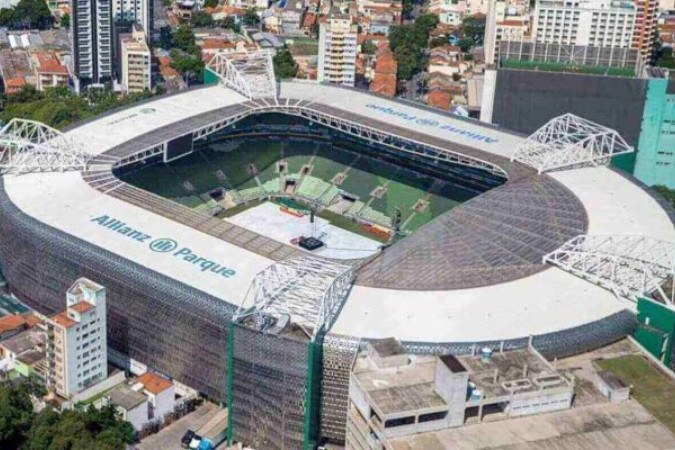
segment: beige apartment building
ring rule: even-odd
[[[146,35],[142,28],[134,24],[131,34],[122,37],[121,42],[121,82],[124,92],[129,93],[140,92],[151,89],[152,85],[151,57],[151,53],[146,41]]]
[[[66,297],[66,308],[46,320],[47,335],[47,358],[49,370],[47,385],[49,389],[64,398],[68,398],[94,384],[107,378],[107,346],[106,331],[107,327],[106,310],[106,288],[85,278],[80,278],[68,289]]]

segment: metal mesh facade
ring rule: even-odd
[[[15,293],[31,307],[43,313],[49,314],[63,308],[64,293],[78,277],[87,277],[105,286],[108,290],[108,343],[110,347],[144,363],[151,367],[201,391],[219,401],[225,401],[225,389],[227,324],[236,309],[231,305],[96,247],[51,228],[24,214],[7,197],[0,178],[0,262],[5,276]]]
[[[329,334],[324,337],[323,348],[323,355],[321,405],[321,438],[329,443],[340,444],[344,443],[348,410],[349,394],[349,381],[352,365],[359,349],[360,339],[348,336]]]
[[[233,323],[231,356],[232,380],[232,391],[230,395],[231,436],[234,440],[259,449],[300,449],[304,447],[307,398],[308,371],[311,366],[309,349],[311,342],[287,336],[262,333],[242,325]]]
[[[532,345],[549,359],[566,357],[589,351],[609,344],[624,338],[634,331],[636,324],[635,315],[626,309],[600,320],[564,330],[540,335],[532,336]],[[416,354],[430,354],[439,355],[446,354],[465,355],[472,354],[484,347],[488,347],[494,350],[511,350],[525,348],[528,344],[530,337],[524,337],[510,340],[452,343],[404,342],[402,344],[408,352]]]

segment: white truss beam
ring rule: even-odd
[[[235,322],[252,316],[258,326],[262,328],[265,317],[272,317],[282,321],[286,316],[294,323],[302,327],[312,339],[324,328],[330,328],[340,309],[353,280],[353,267],[308,255],[304,255],[300,257],[275,263],[262,271],[256,276],[241,306],[234,317]]]
[[[85,169],[92,156],[76,143],[61,132],[39,122],[14,118],[0,130],[0,173],[25,173],[39,171],[56,171],[81,170]]]
[[[621,136],[614,130],[569,113],[552,119],[521,143],[512,154],[511,161],[516,160],[537,169],[540,174],[547,171],[576,167],[582,165],[598,165],[607,163],[612,156],[634,152],[633,147],[629,146]]]
[[[675,301],[675,286],[673,282],[675,271],[675,243],[643,236],[617,236],[581,235],[572,239],[556,250],[544,256],[543,261],[557,266],[573,274],[590,281],[614,292],[617,296],[635,300],[640,296],[651,296],[670,305]]]
[[[242,54],[234,54],[216,53],[206,66],[227,86],[250,99],[265,98],[277,98],[277,89],[272,59],[272,54],[268,49]]]

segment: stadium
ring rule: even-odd
[[[115,111],[61,133],[38,123],[15,119],[2,129],[0,157],[0,267],[14,293],[30,306],[46,314],[60,309],[64,292],[74,279],[85,276],[108,288],[108,345],[122,359],[131,358],[230,407],[230,438],[260,448],[312,448],[318,443],[344,441],[350,364],[362,340],[395,337],[412,353],[469,354],[479,346],[513,350],[531,344],[551,359],[590,350],[627,336],[635,327],[635,298],[646,295],[670,303],[675,213],[643,185],[609,166],[610,159],[633,151],[615,131],[568,114],[555,119],[529,137],[425,107],[346,88],[297,82],[276,83],[268,53],[240,57],[216,57],[207,70],[209,85]]]

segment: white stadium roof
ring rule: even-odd
[[[439,291],[418,291],[385,289],[355,285],[332,330],[337,333],[374,338],[393,336],[403,340],[439,342],[504,339],[561,330],[606,317],[631,305],[605,290],[553,267],[522,279],[480,288]],[[239,305],[256,275],[275,261],[96,190],[84,180],[79,172],[60,173],[35,173],[5,176],[5,188],[12,201],[24,212],[42,222],[235,305]],[[282,83],[280,97],[314,102],[478,149],[507,159],[523,138],[500,130],[362,93],[314,84]],[[667,214],[647,192],[630,180],[607,168],[580,168],[548,174],[577,195],[586,210],[589,234],[642,234],[671,242],[675,241],[675,230]],[[66,133],[69,138],[85,144],[88,152],[99,154],[160,127],[179,123],[191,117],[248,100],[242,96],[219,86],[200,89],[160,99],[97,119]],[[177,249],[186,248],[191,252],[177,257],[165,250],[175,245]],[[148,237],[140,242],[138,233]]]

